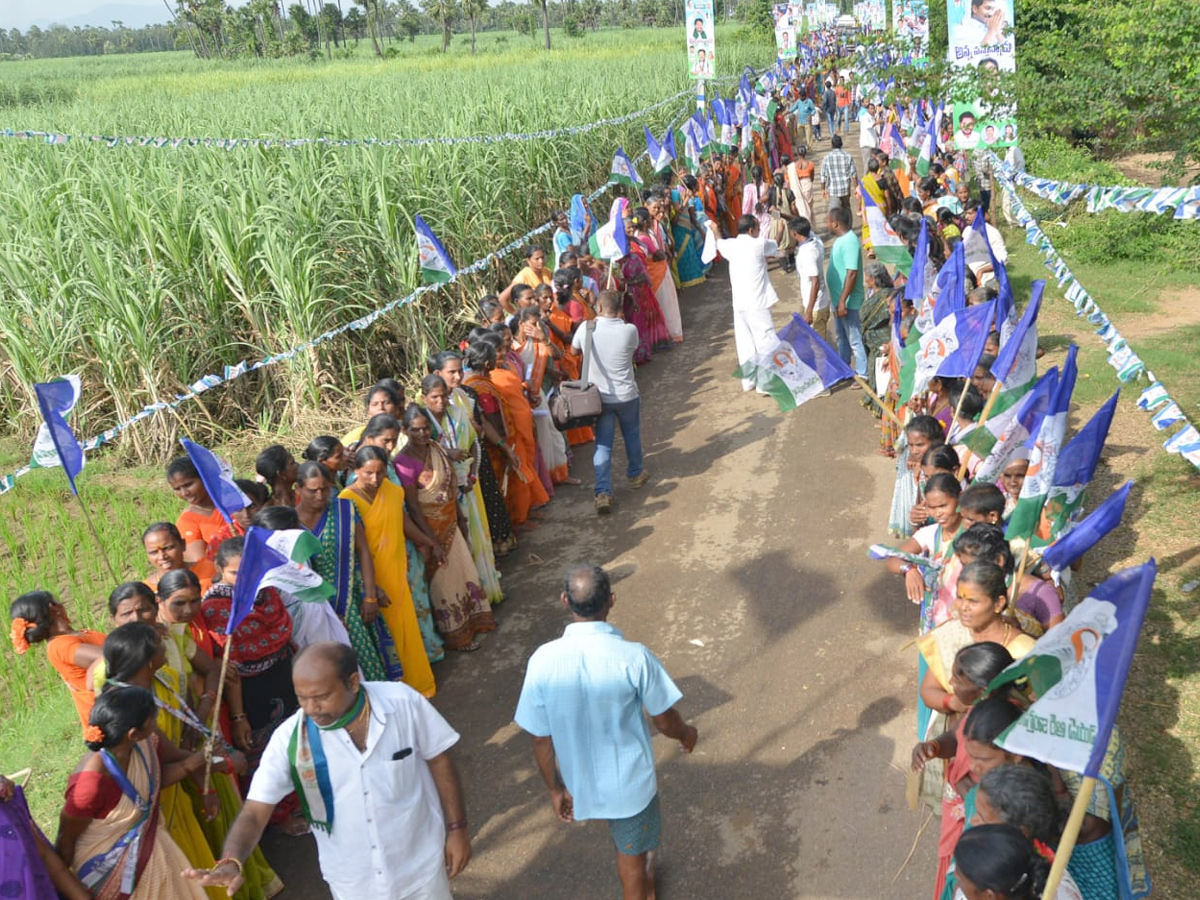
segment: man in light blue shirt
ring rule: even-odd
[[[549,791],[554,812],[562,822],[606,818],[617,850],[617,868],[626,900],[645,900],[654,894],[652,851],[657,848],[661,826],[653,753],[643,710],[650,715],[657,729],[690,753],[698,737],[696,728],[686,724],[674,706],[682,695],[657,658],[643,645],[625,640],[619,630],[605,622],[615,602],[607,574],[598,566],[579,566],[568,573],[561,600],[575,618],[561,637],[540,647],[530,659],[515,716],[516,724],[532,735],[535,761]]]

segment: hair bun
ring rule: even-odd
[[[103,744],[106,738],[103,729],[98,726],[90,724],[83,729],[83,736],[86,743],[91,744]]]

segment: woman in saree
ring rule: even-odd
[[[406,535],[425,547],[429,542],[405,514],[404,491],[388,480],[388,456],[380,447],[364,446],[354,454],[355,481],[339,494],[339,498],[352,501],[361,518],[374,565],[376,583],[389,598],[389,605],[381,613],[396,643],[403,671],[402,681],[428,698],[436,694],[436,685],[418,623],[407,578],[407,555],[404,542]],[[441,556],[441,548],[430,548],[435,557]]]
[[[683,339],[677,284],[677,274],[675,270],[676,250],[671,227],[672,207],[668,193],[660,191],[651,195],[644,204],[650,215],[650,222],[647,230],[657,246],[666,256],[668,278],[664,277],[655,293],[672,342],[681,343]]]
[[[679,186],[672,191],[671,198],[672,217],[671,226],[676,248],[674,264],[680,287],[684,288],[703,283],[710,267],[702,262],[701,255],[704,244],[704,235],[707,231],[705,223],[710,219],[701,196],[701,185],[695,176],[688,174],[681,177]],[[677,342],[682,342],[681,336]]]
[[[586,320],[582,304],[575,299],[580,281],[579,269],[572,267],[555,272],[554,295],[548,303],[544,304],[542,321],[550,343],[556,354],[556,364],[566,379],[577,380],[581,378],[582,356],[574,354],[570,349],[573,336],[578,325]],[[585,444],[594,440],[594,430],[589,426],[568,429],[565,433],[566,441],[571,447]]]
[[[185,541],[185,561],[190,565],[206,557],[211,560],[215,556],[216,548],[223,539],[232,533],[228,524],[212,502],[195,466],[189,457],[185,456],[174,460],[166,467],[166,478],[169,488],[187,505],[177,518],[175,525]]]
[[[154,522],[143,531],[142,540],[147,559],[153,568],[144,581],[150,588],[156,588],[159,580],[164,573],[177,569],[190,568],[200,580],[203,589],[207,589],[215,575],[215,568],[207,555],[188,566],[184,559],[185,545],[183,538],[176,526],[169,522]]]
[[[723,231],[726,236],[733,236],[737,234],[736,222],[742,207],[743,183],[743,172],[736,149],[731,148],[728,154],[725,172],[724,191],[724,208]]]
[[[813,221],[813,189],[815,174],[815,165],[807,159],[807,147],[802,145],[796,148],[796,157],[785,166],[785,173],[788,186],[793,193],[797,214]]]
[[[241,688],[243,711],[250,734],[248,747],[238,739],[238,730],[233,731],[235,742],[245,750],[253,768],[275,728],[298,708],[291,677],[291,666],[293,657],[291,617],[278,590],[272,587],[263,588],[258,593],[251,609],[231,635],[224,635],[230,616],[231,602],[244,547],[244,537],[235,537],[225,540],[218,549],[216,560],[218,579],[202,597],[199,618],[223,652],[229,654],[229,664],[237,673]]]
[[[594,221],[589,208],[587,202],[581,194],[572,195],[569,213],[569,225],[571,237],[571,243],[577,246],[585,246],[594,230]]]
[[[467,540],[482,588],[490,603],[499,604],[504,598],[494,560],[494,555],[478,479],[482,455],[479,440],[469,411],[451,402],[449,387],[439,374],[430,374],[421,382],[422,398],[433,429],[433,438],[452,462],[458,486],[456,499],[460,514],[467,524]]]
[[[405,398],[402,387],[391,379],[384,379],[370,388],[365,397],[365,423],[356,427],[342,437],[341,442],[348,452],[357,448],[362,438],[366,423],[376,416],[382,414],[397,416],[403,408]]]
[[[91,670],[102,657],[101,648],[105,635],[87,629],[74,629],[65,608],[48,591],[32,591],[18,596],[13,602],[9,611],[11,623],[10,638],[15,652],[20,656],[28,651],[31,645],[45,642],[47,658],[69,690],[82,726],[86,728],[95,697],[92,685]]]
[[[296,484],[296,512],[301,524],[320,540],[320,551],[310,559],[310,566],[336,591],[329,602],[345,626],[365,678],[369,681],[400,681],[402,668],[393,637],[379,611],[389,605],[389,599],[376,585],[374,567],[361,519],[350,501],[334,496],[335,478],[321,463],[309,461],[298,467]]]
[[[33,819],[22,788],[0,774],[0,881],[5,887],[5,895],[16,900],[91,900],[93,896],[57,853]]]
[[[462,651],[479,649],[474,636],[495,630],[496,623],[465,538],[466,522],[458,507],[458,483],[450,457],[433,438],[431,417],[420,407],[414,404],[406,410],[403,422],[408,441],[396,458],[394,465],[403,485],[410,509],[416,504],[420,511],[419,520],[441,549],[429,585],[436,623],[448,649]]]
[[[868,161],[868,170],[863,176],[860,182],[863,191],[878,208],[885,218],[890,214],[887,194],[884,185],[879,176],[879,161],[873,158]],[[865,258],[874,259],[873,245],[870,238],[869,228],[866,223],[865,210],[865,202],[860,199],[860,208],[859,212],[863,222],[862,235],[862,247]]]
[[[514,528],[519,530],[529,519],[531,510],[548,502],[549,497],[537,476],[535,465],[536,448],[531,409],[521,389],[519,380],[515,381],[506,373],[495,368],[497,349],[495,341],[481,340],[470,345],[464,358],[470,372],[463,384],[475,391],[482,416],[490,422],[500,438],[500,444],[489,443],[488,453],[503,494],[509,518]]]
[[[772,234],[770,191],[770,184],[764,181],[764,169],[756,164],[751,171],[752,178],[747,182],[743,192],[741,208],[742,214],[754,216],[758,221],[761,235],[768,236]]]
[[[552,485],[565,484],[579,484],[580,480],[570,475],[567,442],[562,432],[558,431],[547,413],[548,403],[548,388],[563,378],[553,357],[560,352],[547,340],[547,331],[543,328],[541,307],[528,307],[520,311],[518,328],[519,342],[513,348],[519,354],[527,377],[525,383],[531,407],[541,413],[533,417],[537,444],[548,470]]]
[[[103,679],[98,674],[96,687],[99,694],[121,688],[136,687],[152,692],[158,712],[156,722],[157,733],[176,747],[199,747],[210,733],[207,723],[184,697],[183,675],[166,662],[165,643],[155,624],[142,619],[117,626],[105,641]],[[201,773],[160,791],[161,814],[170,835],[194,867],[211,867],[242,805],[235,778],[246,771],[247,759],[218,736],[213,753],[225,760],[224,764],[213,764],[208,795],[200,794],[204,787]],[[263,900],[280,892],[284,886],[258,850],[247,861],[247,883],[236,896],[237,900]],[[221,891],[205,890],[213,900],[221,900]],[[205,815],[197,816],[196,809],[204,809]]]
[[[985,696],[989,683],[1014,661],[1011,653],[999,643],[984,641],[964,646],[954,655],[949,680],[953,701],[946,702],[956,710],[948,715],[944,729],[931,739],[922,741],[915,746],[912,753],[912,771],[919,776],[927,774],[930,786],[941,788],[938,886],[935,892],[935,900],[941,893],[955,845],[969,817],[966,812],[965,801],[974,784],[964,733],[967,717],[965,713]],[[936,784],[939,775],[942,784]]]
[[[622,275],[626,290],[626,311],[632,313],[630,320],[638,329],[640,340],[635,362],[648,361],[654,350],[669,348],[672,340],[671,327],[667,323],[657,297],[664,281],[670,274],[666,251],[650,233],[651,215],[647,207],[637,207],[630,216],[631,238],[629,242],[629,254],[622,261]],[[674,327],[682,331],[681,323],[677,321]]]
[[[441,377],[449,389],[450,404],[468,417],[477,436],[476,445],[481,453],[476,471],[476,488],[494,559],[504,556],[516,548],[516,539],[496,474],[487,451],[488,447],[502,448],[504,437],[482,412],[476,392],[464,384],[463,357],[458,351],[448,350],[440,353],[430,361],[430,370]]]
[[[68,780],[56,849],[97,900],[209,900],[203,888],[179,875],[187,865],[186,857],[167,832],[159,802],[162,789],[204,769],[204,755],[184,753],[159,736],[155,727],[156,711],[153,695],[143,688],[127,687],[105,691],[93,708],[86,737],[89,751]]]
[[[554,253],[553,266],[553,271],[559,267],[561,255],[573,244],[567,211],[561,210],[553,213],[552,220],[555,227],[552,239],[552,244]]]
[[[513,287],[518,284],[523,284],[532,289],[541,284],[550,284],[553,269],[546,267],[546,254],[544,249],[534,244],[526,245],[524,252],[526,264],[517,274],[509,285],[499,294],[497,299],[507,312],[512,313],[516,312],[512,297]]]
[[[444,651],[434,623],[426,573],[426,555],[429,549],[428,544],[418,546],[409,533],[405,535],[406,575],[413,606],[418,622],[427,657],[431,664],[444,660]],[[373,446],[383,450],[388,460],[386,474],[392,485],[401,486],[391,463],[397,446],[404,441],[399,420],[391,414],[374,416],[364,431],[361,446]],[[353,471],[347,478],[348,485],[354,481]]]

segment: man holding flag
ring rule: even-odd
[[[316,840],[320,869],[335,900],[452,900],[450,882],[470,861],[471,848],[461,783],[449,751],[460,737],[426,699],[403,683],[361,682],[354,649],[336,642],[312,644],[295,657],[292,678],[300,709],[278,727],[267,745],[241,811],[226,837],[221,860],[210,870],[188,870],[184,874],[207,887],[225,886],[231,897],[243,884],[242,865],[260,840],[276,804],[293,791]]]

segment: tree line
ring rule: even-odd
[[[383,57],[398,52],[394,45],[422,34],[440,34],[444,53],[457,33],[468,33],[473,53],[478,32],[512,31],[530,36],[540,29],[545,47],[550,47],[550,28],[559,28],[572,37],[603,27],[679,26],[683,21],[685,0],[532,0],[532,4],[507,0],[493,5],[487,0],[344,0],[302,0],[288,4],[274,0],[253,0],[236,8],[224,0],[174,0],[169,6],[171,21],[135,29],[113,20],[110,27],[53,25],[46,28],[0,30],[0,60],[12,60],[133,53],[186,49],[205,59],[252,57],[267,58],[304,55],[333,57],[366,40],[376,56]],[[725,16],[727,0],[716,0],[716,15]]]

